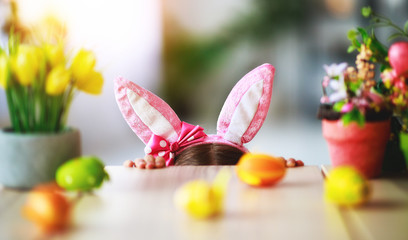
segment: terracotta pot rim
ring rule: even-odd
[[[376,121],[365,121],[365,124],[371,125],[376,124],[387,122],[391,121],[391,118],[388,118],[388,119]],[[342,120],[340,119],[333,120],[325,119],[320,120],[323,122],[335,123],[333,122],[342,122]],[[356,122],[352,122],[348,125],[353,125],[357,124]]]
[[[322,132],[323,136],[333,135],[333,133],[345,135],[355,135],[355,133],[359,133],[373,131],[373,137],[376,135],[389,134],[391,126],[391,120],[387,120],[374,122],[366,122],[364,126],[360,127],[357,123],[353,122],[346,126],[345,127],[341,120],[330,121],[326,120],[322,120]],[[360,138],[357,134],[355,137]],[[381,129],[381,131],[377,131]]]

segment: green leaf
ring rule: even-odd
[[[385,85],[382,81],[378,81],[374,88],[374,90],[375,92],[381,95],[387,95],[391,94],[389,89],[387,89]]]
[[[366,18],[370,16],[372,13],[371,7],[369,6],[365,7],[363,7],[361,11],[362,16],[366,17]]]
[[[366,39],[370,39],[369,38],[368,34],[365,29],[358,27],[357,29],[360,33],[362,37],[364,43],[368,40]]]
[[[341,112],[341,110],[343,106],[345,103],[345,101],[338,101],[340,102],[336,102],[333,106],[333,110],[337,112]]]
[[[357,38],[358,34],[358,32],[354,29],[350,29],[352,30],[349,30],[347,34],[347,38],[351,41]]]
[[[341,119],[344,125],[345,126],[349,125],[351,123],[351,119],[352,117],[351,112],[347,112],[349,113],[344,114]]]
[[[361,127],[363,127],[365,123],[365,118],[363,114],[359,111],[358,110],[356,115],[357,120],[356,118],[357,124]]]
[[[347,53],[351,53],[355,50],[357,49],[353,46],[349,46],[347,50]]]
[[[343,115],[341,119],[342,119],[344,125],[346,126],[350,124],[351,122],[355,122],[361,127],[363,127],[365,123],[365,118],[363,114],[356,108],[353,109],[353,110]]]
[[[370,48],[376,55],[376,59],[385,59],[388,55],[388,48],[386,47],[380,42],[378,40],[374,35],[372,38],[372,45],[371,43]],[[384,62],[381,63],[385,64]]]
[[[380,72],[382,72],[389,67],[387,66],[386,66],[382,64],[380,66]]]
[[[353,47],[354,45],[356,49],[359,49],[361,47],[361,43],[356,39],[354,39],[353,43],[352,41],[353,45]]]
[[[407,20],[404,25],[404,32],[408,33],[408,20]]]
[[[372,39],[370,38],[368,38],[365,44],[368,46],[370,46],[372,42]]]
[[[356,92],[360,87],[362,82],[360,81],[356,81],[358,82],[350,82],[349,87],[349,88],[351,91]]]

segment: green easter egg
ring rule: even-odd
[[[104,165],[100,159],[96,157],[92,156],[84,156],[69,160],[58,168],[56,174],[56,180],[57,184],[67,190],[88,191],[100,187],[104,180],[108,180],[109,176],[104,169]]]

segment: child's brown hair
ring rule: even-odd
[[[244,152],[235,147],[224,144],[214,143],[209,143],[207,144],[202,144],[190,147],[186,149],[176,156],[175,161],[175,165],[235,165],[244,153]]]

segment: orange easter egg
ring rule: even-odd
[[[66,198],[65,196],[61,194],[61,190],[56,187],[40,186],[29,192],[27,200],[22,210],[25,217],[33,222],[44,232],[49,233],[58,231],[62,230],[68,226],[71,206],[70,202]]]
[[[242,156],[237,164],[236,169],[237,174],[240,179],[244,182],[252,186],[266,186],[270,185],[275,184],[281,180],[284,176],[286,172],[285,162],[280,158],[264,154],[257,154],[247,153]]]

